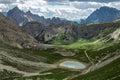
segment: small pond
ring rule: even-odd
[[[86,66],[80,62],[76,61],[64,61],[60,63],[59,66],[62,67],[75,69],[82,69],[86,68]]]

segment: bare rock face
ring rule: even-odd
[[[34,37],[38,36],[37,35],[42,33],[46,27],[46,26],[43,25],[43,24],[36,22],[30,22],[28,23],[22,27],[23,30],[29,34]]]

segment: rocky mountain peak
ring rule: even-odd
[[[29,10],[25,13],[28,14],[32,14],[30,10]]]
[[[12,9],[14,10],[19,10],[19,8],[17,6]]]
[[[25,13],[18,8],[19,7],[15,7],[8,12],[8,13],[17,12],[19,13],[17,14],[21,13],[19,14],[23,13]]]
[[[111,7],[103,6],[104,7],[100,7],[99,10],[102,11],[109,11],[110,10],[115,11],[119,12],[117,11],[120,11],[115,8]]]
[[[101,22],[109,22],[117,19],[120,18],[120,10],[115,9],[115,8],[104,6],[96,10],[91,14],[89,15],[91,16],[86,17],[88,18],[81,22],[82,23],[88,23]]]

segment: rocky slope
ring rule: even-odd
[[[18,49],[15,49],[11,47],[11,48],[4,45],[5,46],[1,46],[0,44],[0,80],[6,78],[10,77],[27,76],[39,75],[40,72],[45,71],[47,70],[57,68],[54,65],[46,63],[47,59],[43,57],[32,54],[30,52],[26,52]]]
[[[0,80],[4,78],[16,76],[24,76],[22,75],[27,76],[38,75],[39,73],[39,72],[55,68],[56,67],[50,64],[46,63],[47,61],[47,59],[45,57],[34,55],[32,51],[33,49],[38,50],[42,50],[47,48],[47,46],[41,45],[31,36],[26,33],[20,28],[16,25],[14,24],[8,19],[0,13]],[[31,51],[28,50],[30,49]]]
[[[59,23],[63,21],[58,18],[53,17],[52,19],[48,18],[49,19],[45,19],[43,16],[39,16],[31,13],[30,11],[26,12],[26,13],[21,10],[17,7],[14,8],[7,13],[7,17],[12,21],[18,25],[20,26],[24,25],[29,22],[34,21],[39,22],[45,25],[48,25],[54,23]]]
[[[7,18],[0,13],[0,43],[2,43],[12,46],[22,48],[38,48],[41,49],[46,48],[48,47],[41,44],[38,44],[38,41],[33,38],[33,37],[29,35],[18,26],[16,25]]]

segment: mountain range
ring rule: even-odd
[[[54,17],[52,19],[48,18],[49,19],[44,18],[44,16],[39,16],[35,14],[32,14],[31,11],[29,11],[25,12],[21,10],[17,7],[13,8],[12,10],[8,11],[7,16],[10,20],[17,24],[17,25],[22,26],[26,24],[28,22],[34,21],[39,22],[47,26],[47,25],[55,23],[56,24],[61,22],[65,20],[61,20],[60,18]]]
[[[7,11],[9,12],[3,12],[4,15],[7,15],[8,18],[20,26],[24,25],[28,22],[34,21],[39,22],[45,25],[46,26],[50,25],[48,24],[52,24],[56,23],[54,24],[60,23],[64,21],[66,21],[66,19],[56,18],[58,17],[53,17],[52,19],[48,18],[49,19],[44,18],[44,16],[39,16],[35,14],[31,13],[31,11],[25,12],[24,12],[17,7],[13,8],[14,9]],[[103,6],[105,7],[102,7],[96,10],[92,13],[85,19],[82,19],[78,21],[78,20],[74,22],[76,22],[79,24],[88,23],[105,22],[110,22],[120,18],[120,10],[110,7]]]
[[[74,22],[65,20],[61,20],[58,18],[46,19],[42,16],[41,17],[37,15],[32,14],[30,11],[26,12],[26,13],[22,11],[17,7],[16,7],[9,11],[7,17],[12,21],[18,25],[22,26],[21,28],[26,32],[32,36],[40,42],[43,43],[51,43],[49,44],[56,42],[56,40],[59,36],[61,42],[66,44],[74,42],[80,39],[80,38],[89,39],[90,39],[96,36],[103,30],[107,28],[114,28],[118,27],[118,25],[110,24],[102,24],[84,25],[80,25]],[[120,15],[120,11],[114,8],[104,7],[100,7],[102,8],[98,9],[91,14],[86,20],[81,21],[81,23],[89,23],[104,22],[108,22],[113,21],[117,19],[119,19]]]

